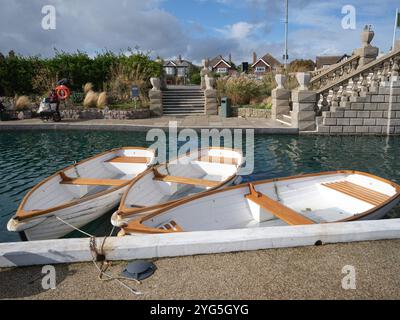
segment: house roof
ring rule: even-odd
[[[232,68],[232,64],[230,63],[221,56],[223,55],[218,55],[218,56],[209,61],[209,67],[215,68],[213,67],[217,66],[221,61],[229,68]]]
[[[266,65],[272,68],[275,68],[281,65],[281,63],[270,54],[268,53],[263,56],[264,57],[259,58],[256,62],[251,65],[251,67],[253,67],[258,63],[261,61],[262,62]]]
[[[319,69],[323,67],[325,65],[332,65],[338,63],[343,59],[349,57],[347,54],[343,54],[345,55],[337,56],[317,56],[316,59],[316,68]]]
[[[163,67],[167,67],[173,65],[171,66],[178,67],[189,67],[191,64],[192,63],[186,60],[181,60],[177,59],[179,60],[166,60],[163,65]]]

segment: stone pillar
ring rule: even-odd
[[[203,67],[200,72],[201,78],[201,84],[200,86],[203,91],[204,89],[205,91],[206,87],[205,77],[209,75],[209,72],[207,64],[207,60],[203,59],[202,62]]]
[[[215,90],[214,87],[214,78],[209,77],[207,73],[204,77],[205,87],[204,93],[205,99],[205,113],[208,115],[218,115],[217,94],[216,88]]]
[[[374,32],[371,28],[371,26],[366,25],[363,30],[361,34],[361,37],[362,47],[358,49],[356,49],[354,53],[361,56],[358,67],[360,67],[371,62],[372,61],[376,60],[377,57],[379,53],[379,48],[375,47],[370,44],[374,37]]]
[[[153,87],[149,92],[150,106],[150,110],[151,116],[162,116],[163,114],[162,97],[161,84],[161,80],[158,78],[151,78],[150,80]]]
[[[290,111],[289,101],[290,97],[290,91],[284,88],[284,83],[286,79],[286,75],[278,74],[274,76],[277,83],[277,88],[273,89],[271,94],[272,98],[272,102],[271,119],[276,120],[279,116],[283,114],[287,114],[288,115]]]
[[[300,86],[292,91],[292,101],[293,105],[292,116],[292,126],[297,127],[301,131],[312,131],[316,130],[316,111],[317,95],[316,91],[309,90],[308,87],[311,77],[309,73],[305,73],[297,73],[296,76]]]

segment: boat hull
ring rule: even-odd
[[[9,221],[8,229],[14,231],[22,233],[22,231],[27,241],[53,239],[62,237],[75,230],[72,227],[63,222],[64,221],[77,228],[80,228],[93,221],[105,214],[111,211],[117,207],[124,191],[125,191],[126,187],[119,190],[92,200],[85,201],[76,205],[53,212],[43,217],[38,217],[39,222],[33,219],[25,224],[18,223],[17,227],[13,227],[14,219]],[[63,221],[56,218],[57,217],[63,220]]]
[[[215,191],[211,191],[176,202],[168,207],[157,210],[145,216],[134,219],[124,226],[120,234],[141,234],[203,231],[268,227],[291,225],[321,224],[362,220],[374,220],[382,218],[400,202],[400,186],[388,180],[367,173],[345,170],[341,171],[329,172],[258,181]]]
[[[8,221],[7,230],[20,233],[22,240],[44,240],[62,237],[76,229],[78,229],[117,207],[130,182],[139,174],[146,172],[155,160],[155,151],[140,147],[123,147],[104,152],[68,167],[44,179],[28,192],[22,201],[14,217]]]

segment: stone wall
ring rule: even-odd
[[[353,94],[345,100],[338,102],[336,106],[331,107],[330,111],[324,111],[321,116],[317,118],[317,132],[321,134],[349,135],[356,134],[368,134],[377,135],[400,134],[400,82],[396,78],[389,81],[381,82],[379,87],[371,87],[369,91]]]
[[[87,120],[94,119],[116,119],[120,120],[135,119],[142,119],[150,117],[150,108],[137,109],[121,110],[100,109],[92,108],[86,109],[82,107],[77,107],[72,109],[64,109],[60,110],[63,119],[75,119],[73,120],[83,119]]]
[[[247,118],[265,118],[270,119],[271,117],[271,110],[267,109],[246,108],[237,108],[237,115],[238,117]]]

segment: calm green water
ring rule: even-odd
[[[51,131],[34,131],[14,132],[2,131],[0,135],[0,242],[20,240],[17,235],[6,230],[6,224],[8,220],[14,213],[19,203],[30,188],[47,176],[72,163],[109,149],[122,146],[148,146],[152,143],[145,141],[145,133],[123,132]],[[400,147],[400,139],[394,137],[390,138],[380,137],[320,137],[314,136],[256,135],[255,140],[255,169],[252,175],[245,177],[245,180],[256,180],[297,174],[342,169],[354,169],[369,172],[400,183],[400,163],[398,159]],[[110,229],[109,214],[86,226],[85,230],[96,235],[105,235]],[[398,208],[389,213],[389,217],[400,217],[400,209]],[[80,236],[75,233],[68,236]]]

